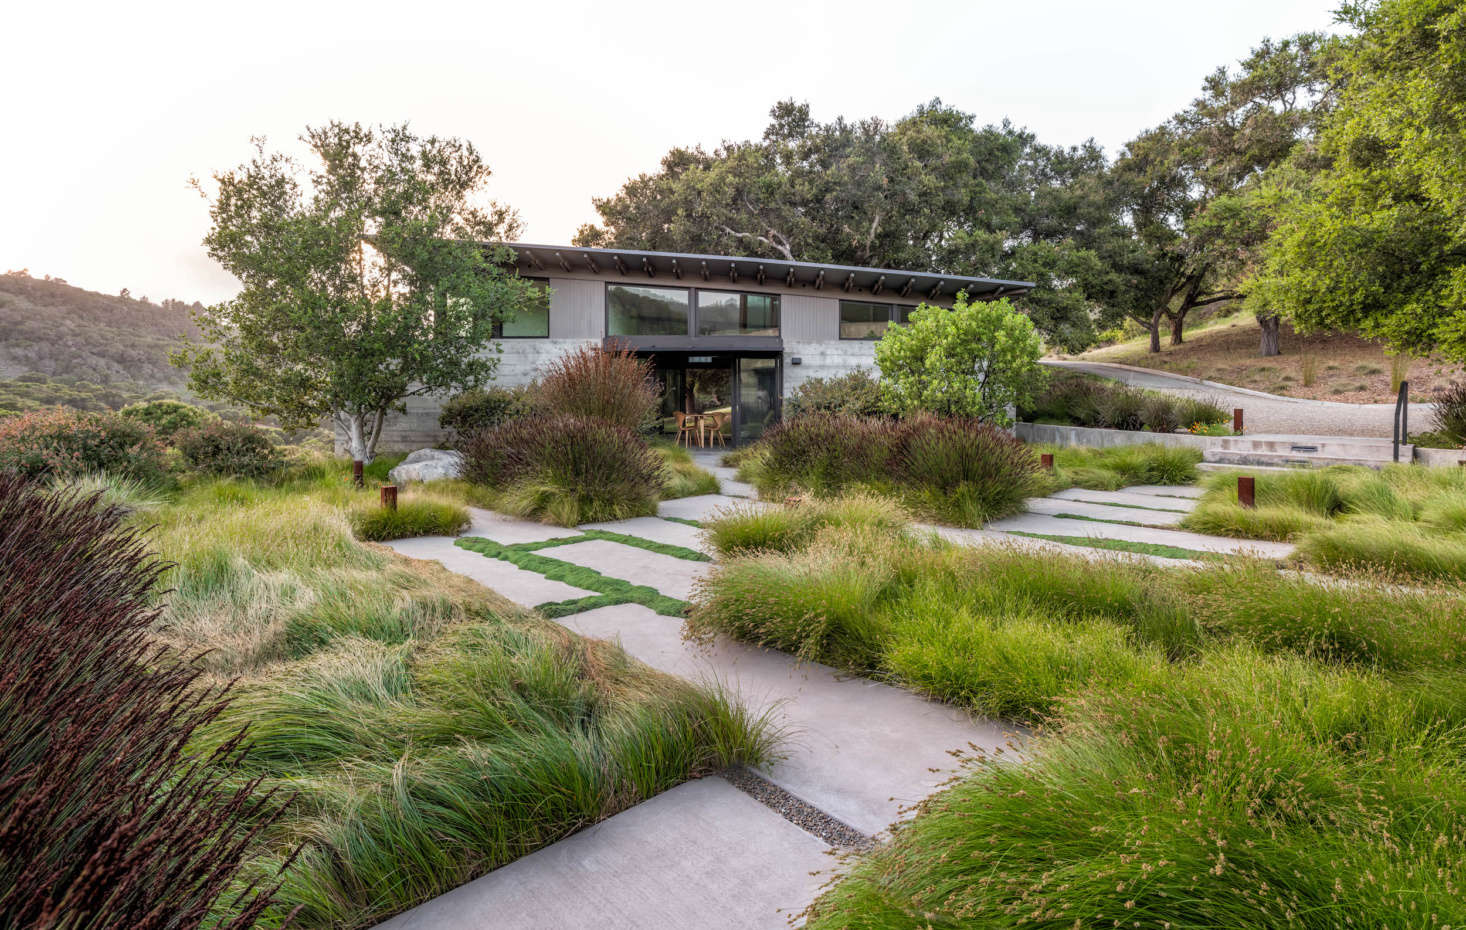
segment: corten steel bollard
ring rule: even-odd
[[[362,460],[353,460],[353,483],[356,488],[360,488],[364,487],[364,464]]]
[[[1240,506],[1250,509],[1255,509],[1255,479],[1251,476],[1239,476],[1237,485],[1238,501]]]
[[[1232,429],[1235,434],[1241,435],[1244,430],[1244,419],[1243,408],[1234,408],[1233,413],[1233,422]]]
[[[398,488],[394,485],[385,485],[380,488],[381,507],[394,511],[397,509],[398,495]]]
[[[1050,453],[1041,453],[1040,459],[1041,467],[1045,470],[1053,470],[1054,466],[1054,456]]]

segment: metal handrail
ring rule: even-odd
[[[1394,413],[1393,428],[1393,462],[1400,462],[1400,447],[1402,443],[1408,443],[1408,380],[1401,380]]]

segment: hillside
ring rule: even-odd
[[[1208,326],[1187,332],[1187,341],[1179,346],[1165,346],[1160,354],[1150,354],[1143,339],[1094,349],[1071,358],[1118,363],[1161,370],[1280,395],[1355,403],[1385,403],[1395,400],[1392,377],[1400,372],[1410,381],[1412,397],[1427,401],[1435,391],[1464,376],[1460,366],[1438,358],[1391,357],[1377,344],[1350,334],[1298,334],[1285,322],[1280,328],[1282,355],[1270,358],[1259,357],[1259,330],[1251,314],[1241,314],[1216,320]]]
[[[183,338],[197,338],[198,330],[189,317],[190,306],[174,299],[159,304],[84,290],[54,278],[33,278],[21,272],[0,274],[0,406],[12,410],[52,403],[64,403],[85,408],[111,407],[155,393],[183,394],[187,374],[169,364],[168,354],[179,347]]]

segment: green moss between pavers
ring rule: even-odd
[[[1051,515],[1057,518],[1077,520],[1109,524],[1122,525],[1139,527],[1147,525],[1135,521],[1123,520],[1110,520],[1084,515],[1069,513],[1057,513]]]
[[[660,516],[657,518],[700,528],[702,524],[697,520],[685,518],[666,516]]]
[[[502,559],[521,568],[543,574],[546,578],[598,593],[584,598],[541,604],[536,608],[551,617],[561,617],[603,606],[624,603],[638,603],[662,615],[678,617],[683,616],[688,606],[687,602],[663,595],[651,587],[631,584],[623,580],[608,577],[591,568],[540,555],[523,547],[543,547],[546,543],[530,543],[507,546],[482,537],[464,537],[454,541],[457,546],[489,557]],[[572,538],[547,541],[558,546],[585,539]]]
[[[1218,558],[1216,553],[1207,552],[1168,545],[1091,537],[1082,537],[1025,532],[1008,530],[1009,535],[1020,536],[1051,541],[1076,546],[1119,551],[1176,559],[1213,559]]]
[[[539,542],[515,544],[509,547],[521,551],[530,551],[595,540],[610,541],[690,561],[710,562],[711,558],[702,552],[678,545],[658,542],[635,536],[599,529],[586,529],[575,536],[561,537]]]
[[[1111,501],[1104,501],[1085,499],[1073,499],[1077,502],[1126,509],[1132,509],[1149,510],[1172,513],[1188,513],[1188,510],[1176,508],[1154,507],[1142,505],[1119,503]],[[1184,498],[1171,497],[1172,500],[1181,500]],[[1158,497],[1165,495],[1151,495]]]

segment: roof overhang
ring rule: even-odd
[[[836,295],[855,292],[869,299],[936,300],[953,298],[958,291],[966,291],[970,298],[987,299],[1025,294],[1035,285],[1030,282],[884,268],[875,268],[758,258],[618,249],[592,248],[509,242],[498,243],[514,250],[517,270],[526,275],[589,274],[669,284],[678,282],[794,288],[804,286]]]

